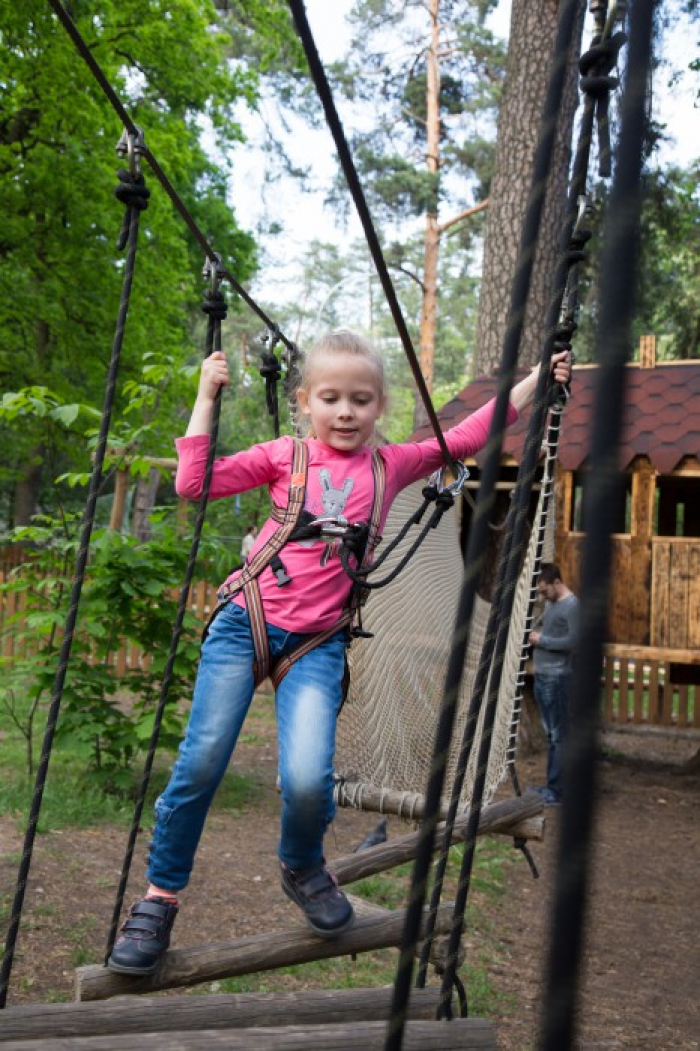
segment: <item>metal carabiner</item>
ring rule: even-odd
[[[457,477],[450,484],[445,484],[445,479],[448,468],[444,465],[430,476],[429,483],[437,488],[439,493],[446,492],[450,493],[453,497],[460,494],[470,475],[468,468],[460,461],[455,461],[458,471]]]
[[[137,125],[133,125],[136,130],[135,136],[125,127],[122,132],[120,139],[116,147],[116,151],[121,158],[126,158],[131,176],[136,177],[140,172],[140,156],[144,153],[146,148],[143,129]]]

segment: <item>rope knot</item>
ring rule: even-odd
[[[119,183],[115,188],[114,192],[116,197],[128,207],[133,207],[142,212],[147,208],[150,191],[146,186],[144,176],[140,172],[134,175],[127,169],[119,169],[118,174]]]
[[[227,302],[222,292],[218,289],[206,289],[201,308],[203,312],[215,320],[221,321],[227,317]]]
[[[272,351],[264,350],[261,353],[261,364],[259,368],[260,375],[268,382],[276,383],[280,380],[282,370],[280,362]]]

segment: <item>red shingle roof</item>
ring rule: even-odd
[[[659,473],[670,473],[687,456],[700,457],[700,361],[660,364],[651,369],[632,366],[628,368],[619,464],[625,469],[637,455],[647,456]],[[564,469],[577,470],[589,455],[592,422],[599,369],[595,367],[574,369],[571,399],[564,413],[559,459]],[[463,390],[437,413],[444,430],[455,425],[494,395],[496,388],[495,377],[482,377]],[[527,412],[507,432],[504,443],[504,452],[520,460],[527,424]],[[419,438],[431,436],[433,431],[428,424],[413,436]]]

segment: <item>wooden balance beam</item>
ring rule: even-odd
[[[339,1025],[367,1021],[385,1021],[389,1018],[393,991],[390,987],[378,988],[329,990],[305,990],[297,992],[191,995],[160,997],[124,997],[103,1002],[32,1005],[6,1008],[0,1016],[0,1047],[7,1041],[48,1039],[129,1033],[172,1032],[269,1027],[281,1025],[309,1026],[326,1023],[330,1018]],[[435,1018],[440,996],[440,987],[434,986],[412,990],[409,1005],[409,1019],[428,1020]]]
[[[153,975],[140,977],[113,973],[103,966],[91,965],[76,969],[76,1001],[100,1000],[119,995],[151,992],[163,989],[189,986],[206,982],[320,960],[399,946],[406,917],[406,909],[357,918],[351,928],[332,939],[323,939],[304,928],[245,937],[235,941],[167,951]],[[435,934],[445,934],[451,925],[452,905],[443,905],[438,912]]]
[[[224,1031],[212,1029],[182,1032],[152,1033],[77,1037],[52,1037],[33,1040],[13,1040],[2,1044],[3,1051],[138,1051],[220,1051],[308,1051],[312,1048],[316,1051],[384,1051],[388,1025],[383,1020],[345,1024],[325,1024],[314,1027],[292,1026]],[[410,1051],[495,1051],[496,1046],[491,1023],[478,1019],[456,1019],[448,1022],[409,1021],[404,1029],[403,1050]]]

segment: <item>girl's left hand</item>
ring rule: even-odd
[[[551,362],[551,370],[554,381],[563,384],[568,384],[571,378],[572,369],[571,362],[571,355],[569,351],[561,351],[552,355]]]

